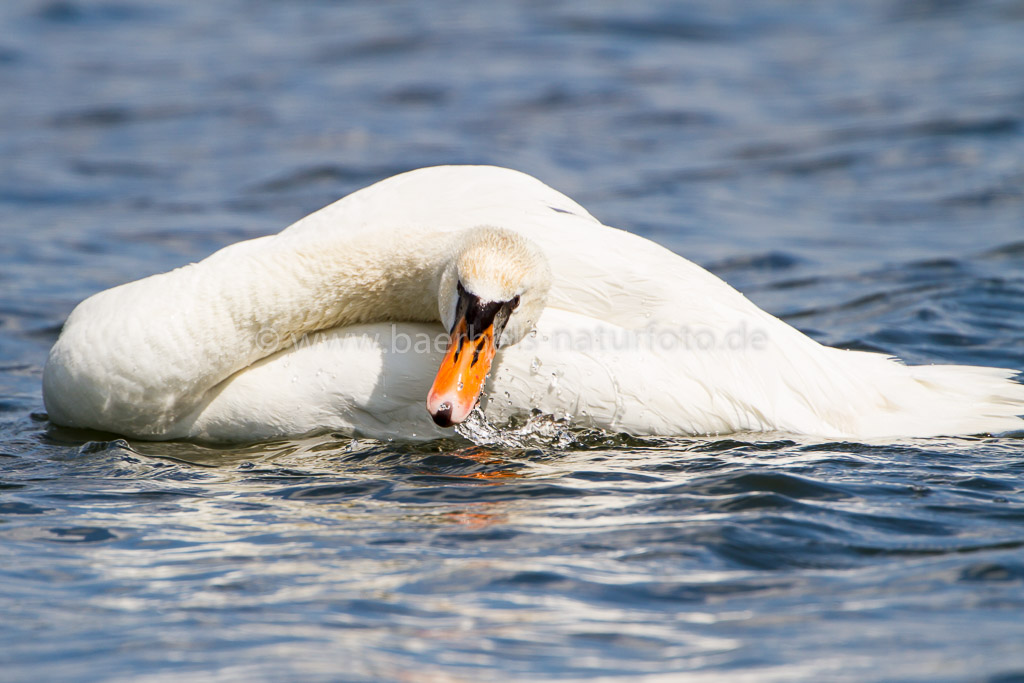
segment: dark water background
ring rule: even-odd
[[[327,437],[218,449],[185,444],[130,443],[51,428],[41,414],[40,378],[45,356],[70,308],[92,292],[197,259],[226,243],[272,231],[354,189],[396,172],[437,163],[486,162],[526,170],[578,200],[605,222],[650,236],[718,273],[771,311],[825,342],[891,352],[914,362],[962,362],[1024,368],[1024,3],[940,0],[817,2],[361,2],[4,0],[0,7],[0,665],[2,680],[207,680],[486,681],[543,680],[883,681],[1024,681],[1024,441],[1018,438],[935,439],[890,445],[824,444],[771,435],[734,440],[583,438],[569,447],[486,448],[455,440],[416,447]]]

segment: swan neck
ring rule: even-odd
[[[280,336],[295,337],[340,326],[378,322],[438,322],[438,290],[442,272],[450,259],[452,240],[446,236],[423,237],[412,234],[396,233],[327,248],[322,244],[298,245],[274,255],[268,267],[272,273],[279,267],[291,275],[272,274],[271,280],[282,284],[282,291],[269,299],[277,309],[260,313],[264,322],[276,325]]]

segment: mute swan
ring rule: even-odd
[[[714,275],[644,238],[602,225],[576,203],[528,175],[495,167],[451,166],[410,171],[356,192],[296,222],[280,233],[231,245],[197,263],[97,293],[73,310],[50,354],[42,382],[49,417],[55,424],[100,429],[143,439],[255,440],[327,429],[377,437],[433,438],[465,418],[479,398],[488,417],[501,422],[539,409],[581,425],[640,434],[679,435],[773,430],[832,438],[885,438],[1003,432],[1024,428],[1024,386],[1011,381],[1012,371],[966,366],[906,366],[880,355],[825,347],[765,312]]]

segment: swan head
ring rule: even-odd
[[[552,278],[546,257],[536,245],[518,233],[503,228],[479,227],[463,233],[441,273],[438,297],[440,319],[450,334],[450,344],[427,398],[427,408],[436,424],[446,427],[464,421],[478,402],[497,349],[519,342],[533,329],[545,305]]]

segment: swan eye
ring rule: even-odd
[[[517,308],[520,302],[520,297],[521,296],[517,295],[510,300],[510,305],[513,310]]]

